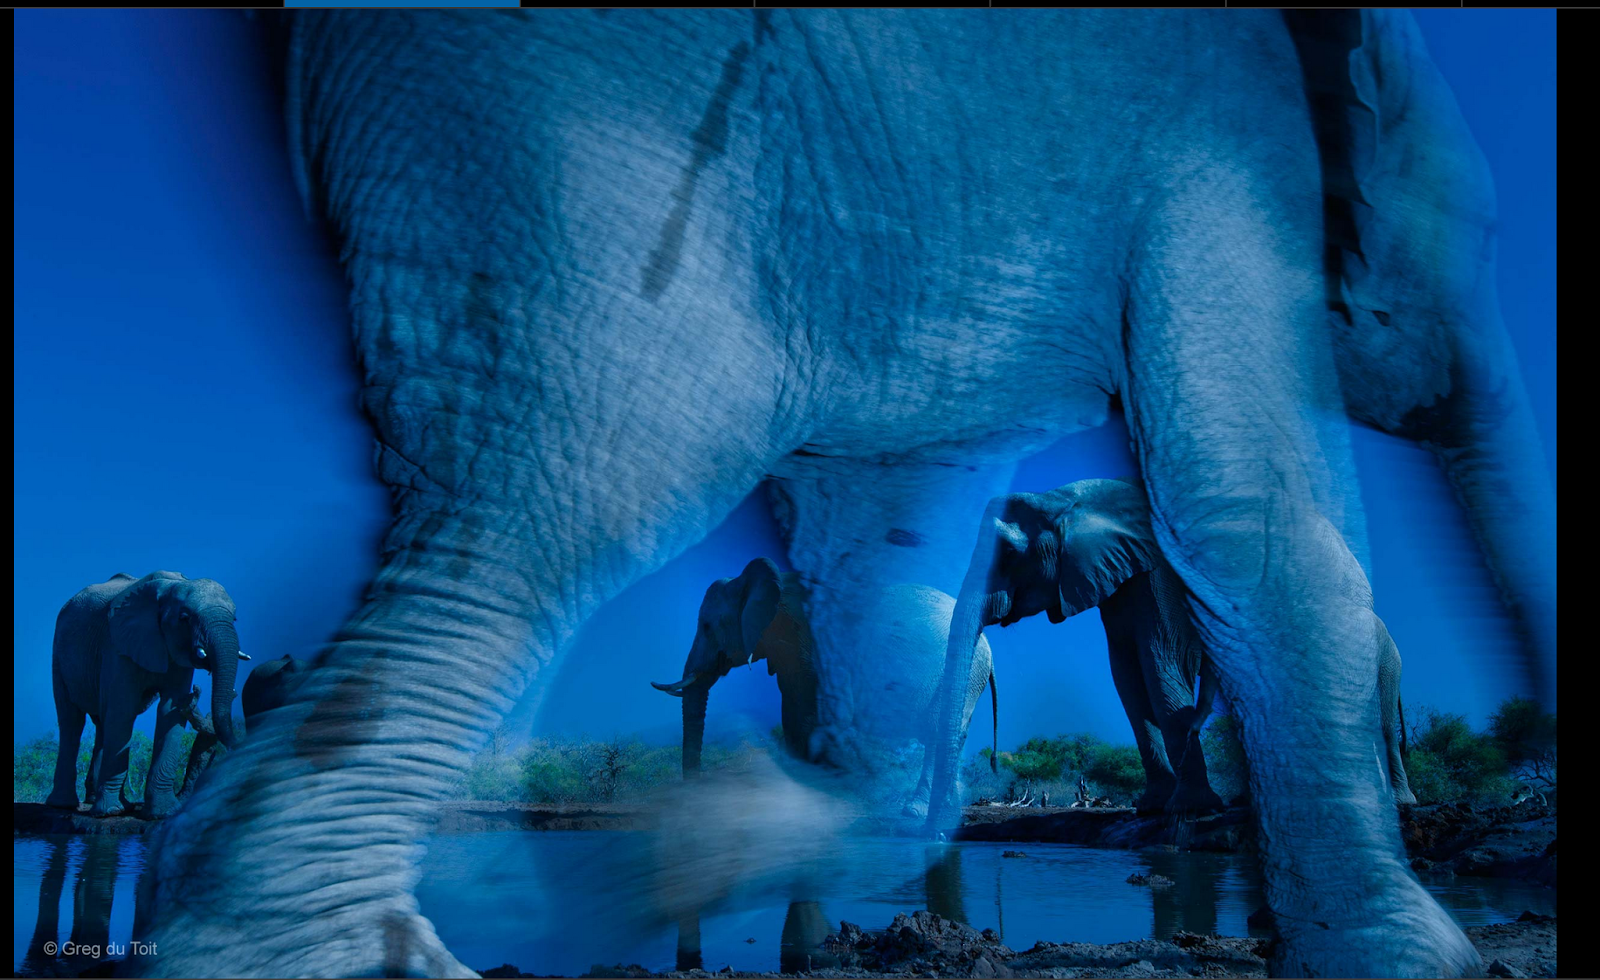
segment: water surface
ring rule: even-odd
[[[997,933],[1015,950],[1040,940],[1106,942],[1169,936],[1177,930],[1239,936],[1253,934],[1245,919],[1263,902],[1254,861],[1239,855],[1098,850],[1070,845],[983,843],[934,844],[899,838],[846,838],[825,863],[800,877],[734,886],[698,910],[667,907],[640,892],[641,879],[628,873],[633,862],[645,860],[640,836],[621,832],[504,832],[441,835],[433,839],[424,865],[418,900],[444,941],[463,962],[480,969],[511,962],[527,972],[572,975],[598,964],[636,963],[658,970],[699,962],[708,970],[802,968],[815,943],[843,919],[877,930],[899,913],[925,908]],[[84,967],[131,937],[136,880],[143,874],[146,842],[138,837],[61,836],[14,839],[15,968],[39,970],[58,958]],[[1463,926],[1509,921],[1525,910],[1555,914],[1556,890],[1514,882],[1463,877],[1426,886]],[[1125,882],[1134,872],[1160,874],[1175,881],[1170,888],[1150,889]],[[87,947],[51,958],[41,953],[46,942]],[[1021,850],[1025,857],[1003,858],[1006,850]]]

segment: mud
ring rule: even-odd
[[[780,977],[1068,977],[1265,977],[1272,940],[1207,936],[1181,932],[1167,939],[1104,944],[1042,942],[1018,952],[1003,945],[993,930],[980,931],[926,911],[919,912],[897,915],[887,928],[873,933],[847,921],[824,941],[820,952],[839,965],[796,974],[692,971],[652,972],[638,965],[597,967],[584,976],[641,978]],[[1516,922],[1466,929],[1466,933],[1477,947],[1491,977],[1556,977],[1556,918],[1526,913]],[[519,978],[533,976],[508,965],[482,972],[484,977]]]

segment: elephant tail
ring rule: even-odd
[[[1408,746],[1407,731],[1403,709],[1403,699],[1397,694],[1396,701],[1400,727],[1400,750],[1402,757],[1408,756],[1409,752]]]
[[[995,683],[995,676],[991,665],[988,678],[988,684],[991,695],[992,719],[992,747],[990,760],[992,772],[997,773],[998,745],[998,695]]]

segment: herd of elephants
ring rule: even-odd
[[[336,240],[347,278],[361,390],[395,513],[362,606],[310,664],[286,658],[257,665],[242,689],[247,735],[231,722],[240,652],[232,601],[220,583],[163,572],[93,584],[68,601],[57,622],[53,675],[62,746],[50,804],[76,808],[84,717],[95,722],[87,801],[98,815],[122,811],[133,720],[157,702],[155,756],[143,806],[158,815],[135,935],[161,948],[126,968],[167,976],[469,976],[416,906],[417,858],[438,802],[515,701],[545,683],[563,648],[592,611],[705,536],[752,490],[767,487],[794,573],[762,557],[707,590],[681,679],[655,686],[683,700],[683,770],[699,770],[709,689],[734,666],[765,658],[782,691],[783,741],[795,756],[855,777],[863,795],[931,838],[960,822],[959,758],[976,703],[994,676],[985,627],[1100,610],[1115,681],[1146,770],[1141,809],[1185,813],[1217,808],[1198,735],[1219,692],[1241,720],[1266,893],[1279,935],[1269,968],[1283,976],[1481,976],[1478,953],[1406,866],[1394,803],[1413,801],[1402,762],[1398,651],[1374,609],[1350,421],[1432,448],[1462,503],[1520,642],[1522,678],[1543,694],[1555,667],[1555,501],[1495,293],[1495,192],[1483,158],[1405,11],[301,10],[265,23],[283,74],[290,162],[307,205]],[[1140,475],[1008,494],[1018,460],[1122,412]],[[232,750],[181,796],[179,726],[205,723],[191,687],[196,668],[213,673],[209,733]]]

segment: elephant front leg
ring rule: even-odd
[[[1162,812],[1176,787],[1175,775],[1166,752],[1140,665],[1137,645],[1130,633],[1121,597],[1115,595],[1101,606],[1102,621],[1105,625],[1112,678],[1134,736],[1146,777],[1144,792],[1135,802],[1136,811],[1142,815]]]
[[[1309,175],[1262,186],[1242,167],[1192,173],[1152,217],[1129,297],[1127,344],[1129,422],[1151,499],[1153,527],[1164,555],[1183,579],[1202,642],[1241,721],[1260,833],[1264,889],[1281,937],[1269,966],[1275,976],[1423,977],[1481,976],[1482,964],[1470,941],[1407,868],[1385,776],[1374,753],[1377,669],[1366,578],[1336,529],[1350,470],[1347,428],[1324,321],[1316,160],[1305,146],[1305,159],[1265,159],[1259,172]],[[1283,153],[1263,141],[1259,152]]]
[[[100,756],[95,775],[96,781],[95,798],[91,814],[98,817],[122,815],[127,812],[125,794],[130,758],[130,743],[135,716],[128,707],[108,709],[103,715],[104,725],[96,730],[96,749]]]
[[[153,819],[167,816],[177,808],[178,800],[176,791],[178,774],[183,769],[184,751],[179,733],[188,714],[188,705],[179,699],[163,695],[159,702],[151,764],[146,783],[142,816]]]

